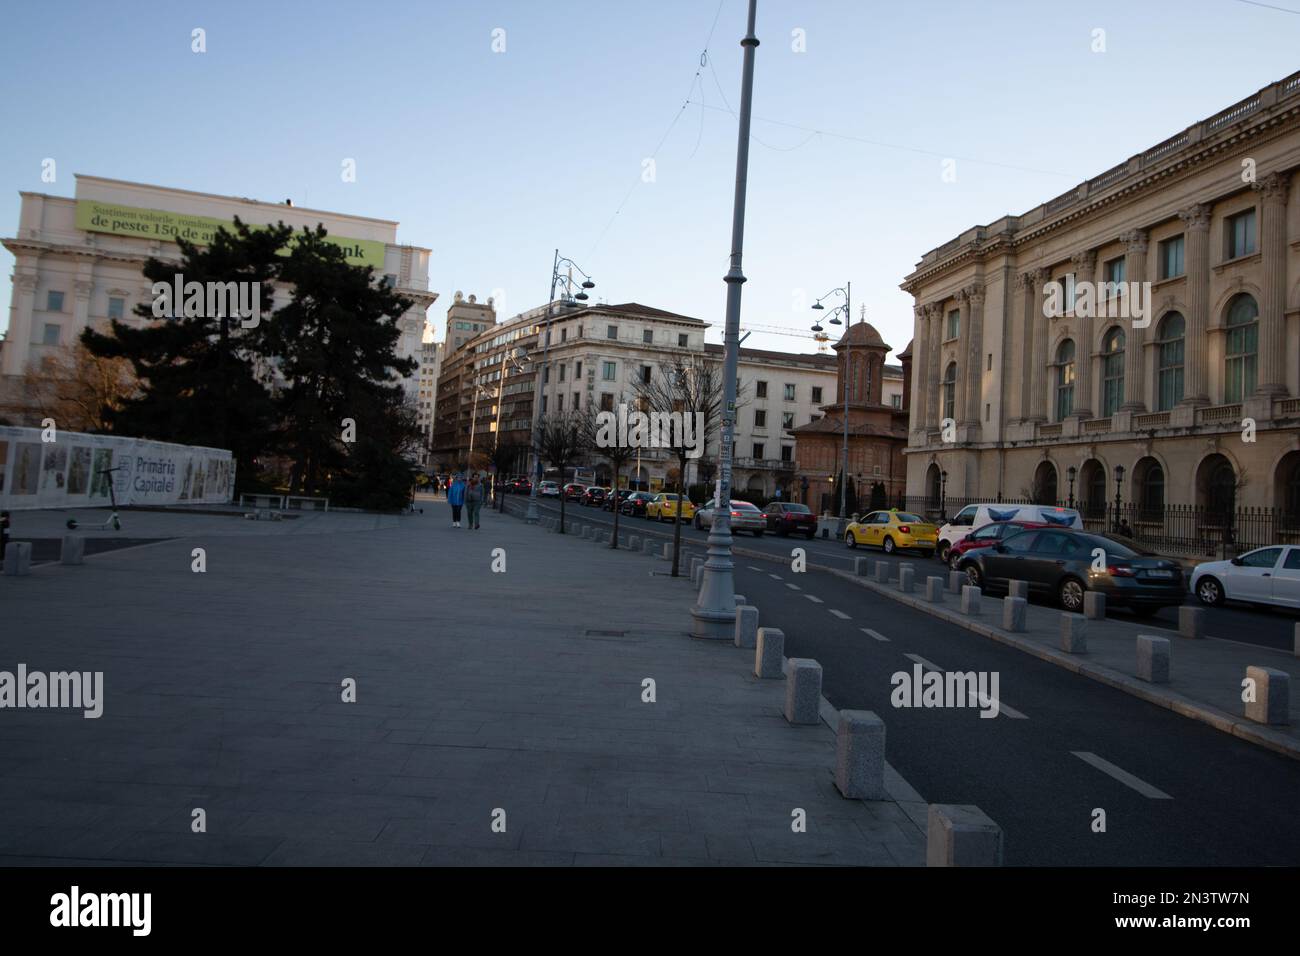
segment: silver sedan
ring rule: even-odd
[[[766,529],[766,518],[762,511],[748,501],[731,500],[731,531],[748,531],[761,538]],[[715,510],[715,501],[711,499],[695,512],[694,527],[699,530],[712,527]]]

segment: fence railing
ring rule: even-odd
[[[1300,544],[1300,511],[1280,508],[1218,508],[1196,505],[1148,505],[1138,502],[1095,504],[1076,501],[1071,505],[1081,512],[1085,530],[1121,534],[1149,550],[1172,555],[1207,557],[1223,553],[1234,554],[1273,544]],[[902,496],[895,503],[900,509],[920,514],[937,521],[946,520],[969,504],[980,503],[985,499],[945,498],[941,501],[927,496]],[[1060,507],[1071,507],[1068,501],[1036,502],[1025,499],[1002,499],[1000,503],[1010,505],[1051,504]]]

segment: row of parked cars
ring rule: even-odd
[[[661,521],[676,521],[679,507],[681,520],[690,522],[698,531],[712,528],[717,512],[715,501],[711,499],[698,506],[675,493],[655,493],[637,490],[619,489],[616,494],[611,488],[570,483],[557,492],[567,500],[612,512],[616,506],[623,515]],[[811,540],[817,532],[817,518],[806,505],[775,501],[760,509],[750,502],[732,499],[730,508],[731,528],[733,532],[746,531],[759,538],[768,531],[779,535],[802,534]]]
[[[1006,591],[1011,580],[1025,580],[1031,595],[1053,599],[1067,611],[1081,611],[1086,590],[1105,593],[1108,606],[1126,608],[1141,616],[1153,615],[1162,608],[1181,605],[1189,588],[1204,605],[1216,606],[1230,600],[1300,609],[1300,545],[1283,544],[1259,548],[1229,560],[1199,563],[1188,575],[1178,561],[1152,553],[1124,535],[1086,532],[1078,510],[1038,505],[1019,506],[993,503],[968,506],[941,527],[916,514],[894,510],[874,512],[849,524],[844,537],[847,547],[877,546],[887,553],[906,550],[935,555],[952,569],[964,573],[971,584],[992,592]]]

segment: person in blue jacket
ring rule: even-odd
[[[461,528],[461,511],[465,501],[466,484],[462,474],[457,474],[452,481],[447,490],[447,500],[452,509],[453,527]]]

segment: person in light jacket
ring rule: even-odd
[[[476,476],[472,476],[464,493],[465,503],[468,510],[466,525],[472,529],[479,529],[479,516],[485,495],[483,482]]]
[[[465,502],[466,492],[466,485],[462,475],[457,474],[451,482],[447,490],[447,502],[451,506],[453,521],[453,527],[461,528],[461,511]]]

